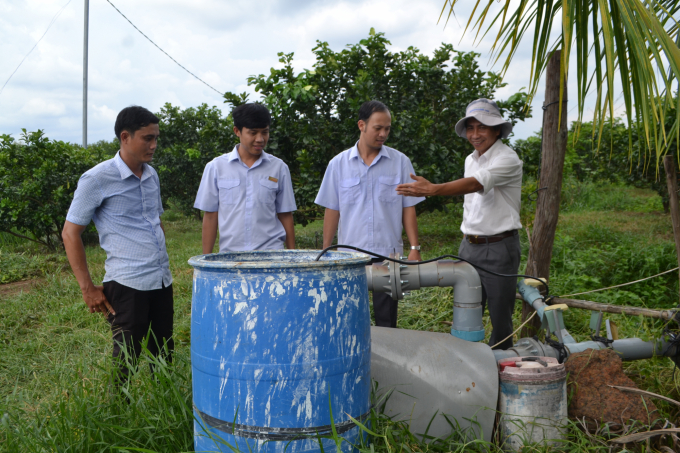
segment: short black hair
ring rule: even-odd
[[[257,103],[247,103],[237,107],[232,110],[232,116],[234,123],[234,125],[240,132],[244,126],[249,129],[256,129],[269,127],[271,123],[271,115],[268,109],[264,105]]]
[[[132,136],[138,130],[151,124],[158,124],[161,120],[147,109],[140,106],[132,105],[121,110],[118,115],[115,124],[114,129],[116,137],[120,140],[121,133],[124,131],[128,131]]]
[[[389,113],[388,107],[383,103],[379,101],[375,100],[371,100],[363,103],[359,110],[359,119],[367,122],[371,115],[376,112],[385,112]]]

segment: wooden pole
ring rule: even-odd
[[[599,303],[591,301],[561,298],[555,297],[550,304],[565,304],[571,308],[585,309],[592,311],[601,311],[606,313],[623,314],[633,316],[642,316],[659,319],[668,320],[672,319],[678,310],[656,310],[644,308],[622,306]],[[516,299],[523,300],[520,294],[516,294]]]
[[[549,278],[550,263],[556,228],[558,221],[563,171],[568,134],[567,121],[567,97],[566,74],[564,76],[565,83],[563,87],[561,113],[560,118],[560,96],[561,50],[556,50],[549,60],[546,71],[546,86],[543,118],[542,159],[538,186],[541,190],[537,194],[536,211],[530,248],[527,260],[526,274],[540,277]],[[520,337],[534,336],[540,329],[540,321],[536,318],[521,330]],[[523,302],[522,323],[534,312],[533,308]]]
[[[667,179],[667,184],[669,195],[669,203],[677,256],[678,262],[680,267],[680,209],[678,199],[678,186],[674,159],[672,155],[665,156],[663,161]],[[679,280],[680,278],[680,270],[679,272]]]

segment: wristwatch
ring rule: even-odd
[[[411,250],[415,250],[419,251],[421,250],[421,246],[420,245],[414,246],[412,244],[411,249]]]

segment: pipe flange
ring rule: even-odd
[[[458,330],[451,328],[451,335],[460,339],[473,342],[479,342],[484,340],[485,336],[485,330],[468,331]]]
[[[389,262],[388,264],[390,279],[390,295],[393,300],[399,300],[403,299],[403,294],[401,286],[401,280],[399,264],[393,262]]]

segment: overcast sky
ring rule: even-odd
[[[429,55],[444,42],[453,44],[455,49],[480,52],[482,69],[492,69],[488,60],[491,37],[474,47],[471,33],[463,37],[464,22],[467,18],[465,9],[456,10],[460,16],[445,27],[437,22],[443,0],[373,0],[369,1],[337,0],[192,0],[111,0],[133,23],[180,63],[221,92],[253,92],[246,84],[247,76],[265,73],[273,66],[279,66],[277,52],[295,52],[295,69],[310,68],[314,62],[311,51],[317,40],[327,41],[335,51],[366,37],[371,27],[385,34],[395,52],[413,45]],[[67,4],[48,32],[0,93],[0,133],[19,137],[22,128],[45,131],[48,137],[78,143],[82,141],[82,106],[83,0],[3,0],[0,4],[0,88],[44,33],[55,14]],[[88,142],[114,138],[113,127],[117,111],[131,104],[139,104],[157,112],[166,101],[185,108],[207,103],[225,109],[222,97],[185,72],[144,38],[105,0],[90,0]],[[531,52],[530,40],[526,40],[524,48],[518,52],[505,79],[508,85],[497,93],[496,99],[504,99],[528,84]],[[540,129],[543,82],[534,104],[534,118],[515,127],[515,138],[525,138]],[[570,106],[569,122],[576,118],[576,110]]]

